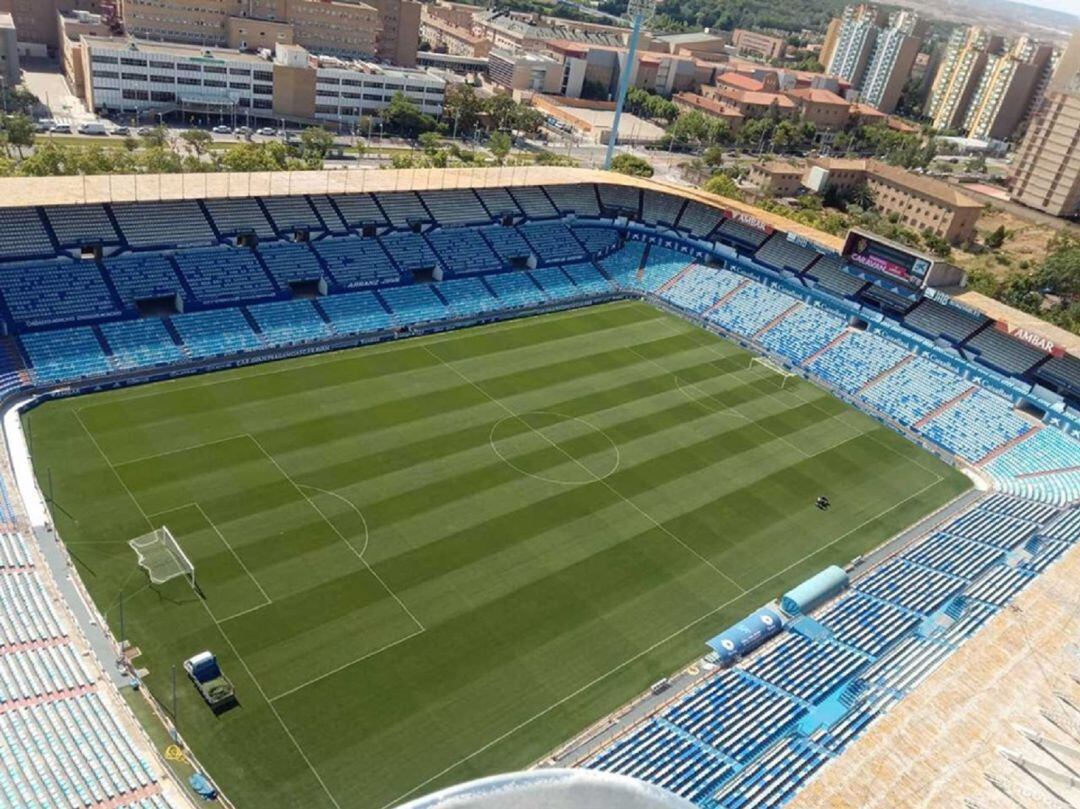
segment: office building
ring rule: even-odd
[[[1059,60],[1053,76],[1031,121],[1014,161],[1011,176],[1013,200],[1055,216],[1080,216],[1080,31],[1073,38]]]
[[[16,30],[14,21],[10,13],[0,13],[0,75],[6,88],[14,87],[20,80],[20,65]]]

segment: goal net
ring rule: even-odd
[[[797,377],[797,374],[787,370],[785,368],[766,357],[760,356],[753,356],[748,367],[751,368],[756,365],[761,366],[781,377],[781,388],[785,387],[786,383],[789,378]]]
[[[162,584],[175,578],[186,577],[195,588],[195,568],[167,527],[164,526],[129,541],[129,546],[137,553],[139,566],[148,572],[151,582],[155,584]]]

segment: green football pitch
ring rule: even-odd
[[[964,476],[806,381],[780,376],[732,344],[642,303],[615,304],[52,402],[31,411],[25,419],[38,479],[82,578],[117,633],[123,598],[124,635],[141,649],[151,691],[168,704],[172,667],[203,648],[215,652],[237,688],[240,706],[215,718],[185,678],[178,685],[180,731],[232,800],[240,807],[384,807],[454,782],[527,765],[703,651],[706,638],[830,563],[846,563],[966,489]],[[195,564],[202,599],[183,578],[152,586],[127,542],[165,524]],[[831,497],[830,511],[814,508],[819,494]]]

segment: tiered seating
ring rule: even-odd
[[[878,568],[865,577],[856,581],[855,590],[882,599],[905,609],[928,615],[936,610],[950,597],[958,593],[965,585],[964,580],[923,568],[900,559],[896,559]]]
[[[903,425],[910,426],[970,388],[971,384],[949,369],[915,355],[911,360],[876,382],[862,393],[862,398]]]
[[[111,207],[124,237],[130,246],[138,248],[156,247],[161,248],[197,246],[213,244],[217,239],[199,204],[195,200],[145,203],[113,203]]]
[[[601,202],[604,207],[629,211],[637,215],[640,211],[640,202],[641,192],[633,186],[601,184],[597,186]]]
[[[285,234],[298,230],[321,231],[325,229],[306,198],[302,196],[292,196],[290,197],[266,197],[261,200],[274,226],[280,233]]]
[[[1006,565],[1002,565],[993,568],[965,592],[965,597],[974,600],[998,607],[1004,607],[1025,587],[1032,581],[1034,574],[1030,571]]]
[[[504,263],[509,264],[515,260],[524,260],[533,255],[533,249],[514,227],[490,227],[480,231],[495,253]]]
[[[725,269],[713,268],[695,264],[661,294],[664,298],[683,309],[700,314],[710,308],[746,279]]]
[[[376,194],[375,197],[390,222],[397,227],[403,227],[412,222],[431,222],[432,218],[415,193],[411,192],[401,192]]]
[[[558,216],[558,212],[540,187],[521,187],[507,189],[518,205],[528,218],[535,219],[553,218]]]
[[[25,699],[30,699],[71,690],[94,683],[93,678],[89,676],[70,643],[52,646],[31,648],[20,651],[7,651],[0,655],[0,704]]]
[[[794,298],[757,282],[752,282],[746,285],[721,305],[710,310],[705,316],[709,320],[718,324],[727,330],[750,337],[796,303]]]
[[[606,274],[622,287],[641,288],[637,276],[647,246],[640,242],[627,242],[621,249],[602,259],[598,262]],[[658,286],[663,283],[664,278],[655,285]],[[689,262],[688,258],[682,266]]]
[[[44,641],[66,637],[67,633],[61,625],[48,596],[37,574],[31,571],[6,571],[0,578],[0,647]]]
[[[323,278],[325,273],[310,245],[306,243],[296,243],[281,241],[268,243],[259,246],[258,252],[270,274],[280,287],[285,288],[291,283],[317,281]],[[315,244],[326,245],[337,243],[333,240],[322,240]]]
[[[135,748],[126,731],[109,713],[97,694],[91,693],[18,708],[0,713],[0,774],[4,791],[10,798],[12,806],[34,807],[111,805],[119,802],[128,794],[155,783],[148,763]]]
[[[97,243],[105,245],[114,245],[119,243],[120,239],[103,205],[66,205],[47,207],[43,209],[60,247],[65,248]]]
[[[486,282],[499,298],[505,308],[513,308],[531,306],[543,303],[546,299],[544,294],[531,279],[525,271],[490,275],[485,278]]]
[[[953,535],[970,539],[1005,550],[1012,550],[1030,538],[1037,529],[1033,524],[1025,520],[975,509],[950,522],[943,530]]]
[[[373,238],[362,238],[357,235],[334,239],[323,239],[312,243],[312,247],[326,265],[333,280],[340,288],[351,289],[394,283],[400,280],[400,274],[378,240]]]
[[[428,284],[417,284],[380,290],[380,295],[389,307],[397,322],[401,324],[414,324],[445,319],[450,313],[446,305]]]
[[[993,328],[987,328],[975,335],[965,344],[965,353],[972,355],[975,351],[977,360],[1006,373],[1017,375],[1025,373],[1034,365],[1047,357],[1046,352],[1011,337]]]
[[[1047,527],[1039,532],[1041,536],[1070,543],[1080,541],[1080,509],[1074,509],[1063,513]]]
[[[1035,371],[1035,376],[1044,381],[1048,381],[1052,384],[1065,387],[1073,391],[1080,392],[1080,359],[1069,354],[1065,354],[1059,357],[1054,355]]]
[[[1005,494],[995,494],[979,502],[979,510],[1006,515],[1041,524],[1050,522],[1058,512],[1054,506],[1018,498]]]
[[[917,306],[904,317],[904,324],[933,338],[944,337],[954,342],[959,342],[967,338],[988,320],[983,316],[965,312],[950,306],[946,306],[925,298]]]
[[[680,252],[657,246],[651,246],[640,278],[634,278],[633,284],[647,291],[654,291],[671,279],[688,266],[692,261],[689,256]]]
[[[39,326],[106,318],[120,313],[96,263],[89,261],[65,261],[47,264],[19,264],[0,267],[0,291],[16,324],[24,326]]]
[[[479,188],[475,192],[488,212],[494,217],[506,214],[520,215],[521,211],[517,204],[506,189],[500,188]]]
[[[364,224],[386,225],[387,219],[370,194],[354,194],[352,195],[338,195],[333,197],[334,202],[348,226],[355,229],[360,229]]]
[[[695,801],[710,796],[734,771],[733,767],[708,748],[656,720],[651,720],[607,750],[585,764],[587,768],[629,776],[658,785],[690,801]]]
[[[915,300],[915,294],[906,295],[877,284],[872,284],[859,292],[859,297],[865,301],[873,303],[884,310],[899,315],[913,307]]]
[[[33,375],[39,384],[45,384],[107,374],[111,368],[92,327],[75,327],[53,331],[23,334],[20,339],[33,367]]]
[[[843,320],[819,308],[809,305],[804,305],[786,316],[774,326],[761,334],[757,339],[761,345],[785,357],[795,363],[800,364],[813,354],[823,348],[840,334],[845,326]]]
[[[348,228],[328,197],[324,195],[314,195],[309,197],[309,201],[329,233],[337,235],[342,235],[348,232]]]
[[[977,388],[973,394],[959,401],[921,427],[920,432],[929,439],[948,450],[973,462],[977,462],[1002,445],[1018,437],[1031,428],[1030,424],[1013,413],[1007,401],[981,388]]]
[[[440,261],[430,246],[421,234],[410,232],[393,232],[380,237],[383,247],[401,269],[409,271],[416,271],[425,270],[440,266]]]
[[[439,292],[448,303],[451,313],[456,317],[466,317],[497,309],[499,305],[497,301],[481,280],[474,278],[463,278],[440,283],[436,285]]]
[[[440,228],[429,233],[426,237],[446,268],[456,275],[474,273],[495,271],[502,267],[502,261],[495,254],[478,230],[462,228]]]
[[[834,253],[821,258],[806,271],[808,275],[817,279],[820,286],[829,292],[842,297],[853,297],[866,286],[868,282],[843,270],[844,263],[842,258]]]
[[[551,185],[545,186],[545,190],[557,209],[563,214],[573,213],[580,217],[598,217],[600,213],[595,187],[591,184],[570,184],[566,185]]]
[[[112,353],[112,360],[116,367],[123,370],[164,365],[183,361],[184,355],[166,328],[163,321],[155,318],[120,321],[103,324],[101,330]]]
[[[800,699],[815,702],[856,672],[866,662],[864,657],[833,643],[810,640],[802,636],[792,634],[790,638],[755,660],[745,671]]]
[[[714,238],[723,240],[737,246],[748,247],[755,251],[759,249],[765,241],[769,238],[769,234],[734,219],[728,219],[721,224],[714,234]]]
[[[222,236],[232,236],[242,233],[254,233],[261,238],[273,239],[276,235],[273,227],[255,198],[205,199],[204,204],[214,225]]]
[[[319,304],[331,321],[335,331],[342,334],[356,334],[381,331],[391,327],[391,316],[372,292],[363,291],[332,296],[322,299]]]
[[[857,391],[872,379],[895,365],[905,356],[906,352],[894,343],[869,332],[852,331],[845,339],[818,356],[807,366],[812,372],[839,388],[850,393]]]
[[[556,299],[572,297],[579,294],[577,288],[566,274],[556,267],[533,270],[529,273],[533,279],[551,299]]]
[[[875,657],[879,656],[902,636],[921,621],[919,617],[882,601],[875,600],[856,592],[837,601],[815,619],[833,633],[837,640]]]
[[[158,254],[133,254],[104,259],[103,265],[123,303],[126,308],[134,308],[137,301],[179,295],[184,298],[183,288],[170,260],[165,256]]]
[[[421,197],[435,221],[441,224],[476,224],[490,222],[492,218],[472,191],[468,189],[458,190],[437,190],[420,192]]]
[[[611,293],[614,288],[610,281],[604,278],[592,263],[564,264],[561,268],[577,285],[579,293],[593,295]]]
[[[272,344],[285,345],[315,341],[331,335],[330,327],[322,318],[310,300],[291,300],[261,304],[248,307],[248,312],[254,319],[266,340]]]
[[[1044,428],[985,465],[984,470],[993,476],[1005,490],[1015,494],[1066,504],[1080,499],[1080,443],[1055,428]],[[1029,476],[1035,472],[1043,473],[1036,476]]]
[[[755,260],[775,269],[782,270],[789,270],[800,273],[807,269],[820,254],[814,250],[790,240],[783,234],[778,232],[773,234],[763,246],[755,253]]]
[[[574,226],[571,230],[584,247],[588,254],[594,256],[605,255],[619,245],[619,232],[612,228]]]
[[[650,190],[643,190],[642,195],[642,220],[646,223],[673,227],[680,215],[685,200],[679,197]]]
[[[723,213],[718,209],[705,205],[694,200],[688,200],[676,227],[682,230],[687,230],[694,236],[700,238],[707,238],[712,232],[724,219]]]
[[[758,807],[777,807],[782,805],[830,758],[828,753],[797,738],[788,738],[779,744],[751,766],[743,770],[717,794],[717,805],[732,809],[754,809]]]
[[[239,309],[222,309],[172,316],[171,322],[181,336],[185,347],[192,357],[203,359],[221,356],[252,350],[261,347],[260,341]]]
[[[33,566],[32,558],[26,543],[19,534],[11,533],[0,533],[0,568],[23,568]]]
[[[692,735],[703,743],[741,763],[750,761],[775,739],[791,723],[806,711],[799,703],[777,692],[764,687],[736,671],[726,671],[714,675],[681,698],[661,715],[663,720]]]
[[[936,639],[926,640],[913,636],[908,636],[899,642],[889,655],[878,661],[863,673],[862,678],[882,691],[887,689],[894,693],[906,693],[922,682],[941,662],[950,652],[949,648]]]
[[[927,567],[972,581],[992,565],[999,562],[1004,556],[1004,550],[981,543],[970,541],[944,533],[937,533],[920,543],[917,547],[904,553],[903,558]]]
[[[56,251],[36,209],[32,208],[0,208],[0,258],[7,259],[33,258],[53,256]]]
[[[572,261],[580,261],[586,258],[584,250],[567,227],[557,223],[549,224],[529,224],[520,226],[518,230],[533,248],[542,263],[558,263]]]
[[[174,256],[178,266],[195,298],[202,303],[227,303],[273,297],[276,293],[276,289],[251,250],[244,248],[219,247],[206,249],[179,252]]]

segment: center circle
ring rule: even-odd
[[[489,439],[492,450],[505,463],[520,473],[546,482],[567,485],[579,485],[602,480],[617,471],[620,460],[618,446],[604,431],[584,419],[549,411],[532,411],[499,419],[491,428]]]

